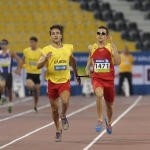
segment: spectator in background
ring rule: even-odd
[[[132,55],[130,54],[127,46],[126,45],[122,53],[120,54],[121,58],[121,63],[119,67],[119,84],[118,91],[118,95],[121,95],[122,93],[122,85],[125,78],[127,78],[129,85],[130,93],[129,91],[130,95],[133,95],[132,79],[132,68],[133,62],[134,60]]]

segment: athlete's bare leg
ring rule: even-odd
[[[35,88],[34,99],[34,107],[37,107],[39,96],[40,88],[40,84],[35,84]]]
[[[98,117],[98,121],[99,119],[102,123],[103,117],[102,118],[103,105],[103,100],[102,102],[103,96],[103,89],[101,87],[97,87],[95,90],[95,92],[97,99],[96,97],[96,102]]]
[[[6,84],[5,80],[2,80],[0,83],[0,90],[2,96],[5,92],[5,88]]]
[[[112,122],[112,118],[114,107],[113,103],[114,102],[110,103],[106,101],[105,100],[106,105],[106,109],[108,120],[108,124],[111,124]]]
[[[64,91],[60,94],[60,97],[62,101],[62,110],[61,117],[65,117],[66,112],[68,108],[69,104],[70,92],[66,90]]]
[[[12,102],[12,89],[8,89],[8,93],[9,101]]]
[[[26,81],[26,85],[29,90],[33,90],[33,86],[34,84],[32,80],[31,79],[27,79]]]
[[[8,89],[8,93],[9,103],[8,112],[11,113],[12,111],[12,89]]]
[[[59,121],[59,111],[58,113],[59,105],[59,98],[55,99],[49,99],[51,106],[52,111],[52,115],[56,128],[57,131],[61,131],[61,129]]]
[[[0,83],[0,104],[2,105],[4,103],[4,99],[2,99],[2,95],[3,96],[5,92],[5,88],[6,82],[3,80],[1,80]]]

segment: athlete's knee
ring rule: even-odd
[[[96,95],[98,100],[102,100],[103,96],[103,92],[98,92]]]
[[[32,89],[33,87],[33,81],[29,79],[26,81],[26,85],[28,89]]]
[[[5,88],[5,86],[1,84],[0,87],[0,91],[2,92]]]
[[[1,81],[0,87],[1,89],[5,88],[6,83],[2,82]]]
[[[57,105],[53,106],[52,104],[51,109],[52,107],[52,112],[54,113],[58,112],[58,110],[59,106]]]
[[[68,105],[69,103],[69,99],[68,98],[64,98],[63,100],[62,98],[62,105]]]
[[[97,97],[97,99],[100,99],[100,101],[103,97],[103,92],[102,88],[98,87],[95,91],[95,93]]]
[[[113,110],[114,106],[113,103],[106,102],[106,106],[109,110]]]
[[[104,95],[97,95],[97,98],[100,102],[102,100],[103,96]]]

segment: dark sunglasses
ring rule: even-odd
[[[97,35],[106,35],[108,33],[102,32],[97,32]]]

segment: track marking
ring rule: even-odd
[[[33,131],[28,133],[23,136],[12,141],[0,147],[0,149],[2,149],[16,142],[29,136],[30,135],[35,133],[50,126],[54,124],[54,122],[51,122],[51,123],[44,126]],[[67,117],[70,117],[85,110],[95,105],[97,103],[95,102],[92,103],[84,107],[82,107],[82,108],[75,111],[67,115]]]
[[[121,114],[112,124],[113,127],[122,117],[123,117],[134,107],[136,106],[138,102],[142,99],[142,96],[139,96],[132,105]],[[102,133],[100,134],[87,146],[82,150],[88,150],[93,144],[97,142],[97,140],[101,138],[106,132],[106,130],[102,131],[104,132],[100,132]]]
[[[18,100],[14,102],[12,102],[12,106],[19,103],[28,101],[33,99],[33,97],[26,97],[26,98],[19,100]],[[8,105],[9,103],[2,105],[0,105],[0,108],[8,107]]]
[[[27,114],[33,112],[33,108],[32,110],[29,110],[15,115],[2,119],[0,121],[1,122],[14,118]],[[46,104],[46,105],[38,107],[37,109],[40,110],[50,106],[50,104]]]

